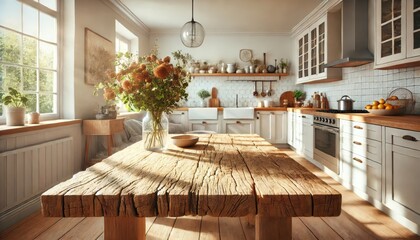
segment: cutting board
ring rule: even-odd
[[[209,100],[209,107],[220,107],[220,101],[217,97],[217,90],[214,86],[212,89],[211,96],[211,98]]]
[[[288,100],[288,107],[294,107],[294,95],[292,91],[285,91],[287,92],[283,92],[280,97],[279,103],[282,107],[283,105],[283,100],[286,99]]]

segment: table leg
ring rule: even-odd
[[[89,165],[89,149],[91,137],[92,136],[86,135],[85,142],[85,166],[84,166],[85,168],[89,167],[90,163]]]
[[[130,240],[146,240],[146,234],[145,230],[146,226],[144,217],[104,217],[104,239],[107,240],[121,239]]]
[[[255,236],[255,240],[292,240],[292,217],[269,217],[257,215],[256,217]]]
[[[108,141],[107,139],[108,146],[108,150],[107,148],[108,152],[108,156],[109,156],[112,154],[112,150],[113,142],[112,135],[108,135]]]

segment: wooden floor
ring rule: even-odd
[[[342,193],[343,197],[342,214],[338,217],[312,218],[293,218],[293,239],[326,239],[330,240],[341,239],[361,240],[370,239],[420,239],[420,237],[402,226],[377,209],[348,190],[321,171],[305,159],[300,157],[290,150],[285,150],[285,152],[319,177]],[[205,217],[158,218],[146,218],[147,239],[202,240],[218,239],[229,240],[254,239],[254,226],[249,224],[246,217],[240,218],[217,218]],[[103,239],[103,218],[45,218],[38,212],[0,234],[0,239]]]

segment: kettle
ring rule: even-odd
[[[349,111],[351,111],[353,108],[353,104],[354,100],[350,99],[352,98],[347,95],[343,95],[341,99],[337,100],[338,104],[338,110]]]

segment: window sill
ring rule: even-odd
[[[46,129],[57,127],[66,126],[76,124],[81,124],[83,120],[77,119],[59,119],[55,120],[41,121],[40,124],[27,124],[24,126],[12,126],[0,125],[0,136],[27,132]]]

